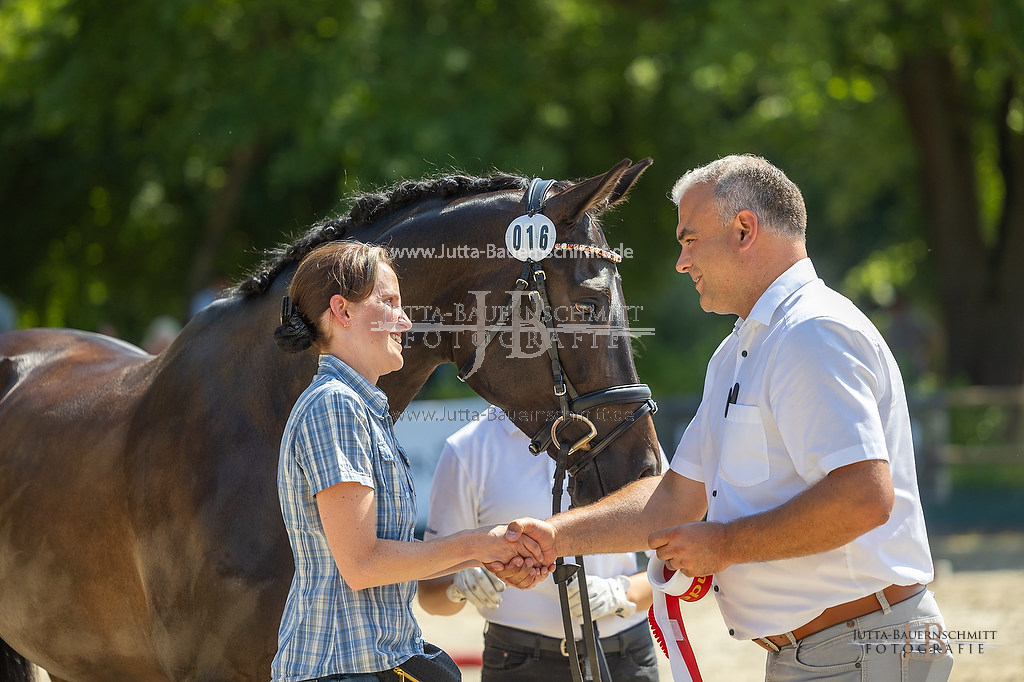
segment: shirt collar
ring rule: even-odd
[[[481,417],[481,419],[492,420],[498,421],[507,435],[512,435],[521,431],[511,420],[502,409],[494,405],[489,405]]]
[[[803,258],[790,267],[771,284],[760,297],[752,309],[747,319],[758,322],[766,326],[770,325],[775,312],[784,301],[807,283],[817,279],[817,275],[810,258]],[[736,328],[741,327],[744,321],[742,318],[737,321]]]
[[[347,364],[335,356],[328,354],[321,354],[319,358],[318,374],[322,374],[340,380],[354,390],[372,412],[383,420],[388,411],[388,400],[386,394]]]

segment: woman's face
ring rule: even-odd
[[[388,265],[380,264],[375,285],[369,297],[359,302],[347,302],[342,317],[342,332],[333,334],[331,352],[344,361],[368,380],[375,385],[380,376],[401,369],[403,365],[401,332],[411,329],[411,322],[402,309],[398,279],[393,269]]]

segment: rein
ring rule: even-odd
[[[479,368],[480,354],[507,325],[520,295],[525,292],[536,301],[550,339],[547,350],[552,372],[553,392],[559,403],[560,413],[550,418],[531,439],[530,450],[535,456],[543,452],[553,444],[558,451],[552,491],[552,515],[560,513],[565,476],[575,477],[617,438],[643,417],[658,410],[647,384],[627,384],[608,387],[580,395],[564,372],[558,353],[557,331],[546,287],[546,275],[541,262],[527,259],[508,302],[500,311],[497,322],[487,329],[485,336],[459,371],[458,378],[463,381]],[[577,564],[565,563],[564,557],[558,557],[553,577],[558,587],[565,638],[565,648],[574,682],[610,680],[595,624],[591,616],[582,556],[576,556]],[[643,403],[592,446],[598,429],[584,413],[597,408],[624,403]],[[582,670],[568,602],[567,584],[574,578],[579,581],[579,595],[583,612],[583,637],[586,659]],[[555,181],[534,178],[531,182],[525,196],[529,216],[543,212],[544,199]],[[622,257],[611,251],[590,245],[558,243],[554,248],[585,253],[618,263]],[[561,427],[574,422],[583,424],[589,431],[574,443],[559,440],[558,433]],[[577,452],[584,453],[574,462],[569,464],[569,458]]]

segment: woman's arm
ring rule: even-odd
[[[506,526],[497,526],[468,530],[423,542],[407,542],[381,539],[376,536],[376,503],[373,489],[358,483],[344,482],[320,491],[316,496],[320,516],[333,557],[346,583],[356,590],[382,585],[421,579],[453,572],[466,566],[484,563],[513,561],[513,557],[528,556],[527,563],[536,567],[541,562],[542,554],[536,542],[524,535],[515,544],[505,538]]]

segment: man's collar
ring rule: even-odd
[[[807,283],[817,279],[817,274],[810,259],[805,257],[794,264],[775,280],[765,291],[757,301],[746,319],[758,322],[766,326],[770,325],[775,312],[784,301]],[[736,329],[743,324],[744,320],[738,319]]]

